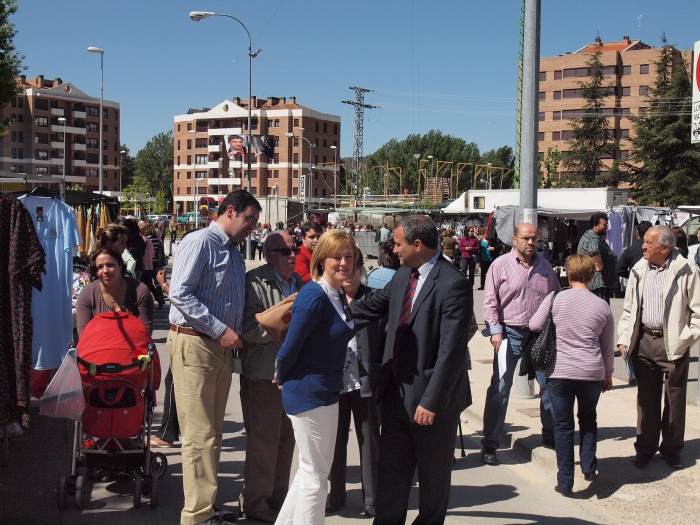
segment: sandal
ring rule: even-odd
[[[150,448],[171,448],[173,447],[173,443],[169,442],[167,442],[155,436],[154,436],[150,438]]]

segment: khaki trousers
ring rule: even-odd
[[[181,525],[195,525],[216,515],[212,507],[216,500],[218,486],[217,476],[222,440],[222,432],[226,405],[232,379],[231,362],[231,350],[226,349],[211,339],[169,331],[167,341],[179,423],[181,432],[184,505],[181,515]]]

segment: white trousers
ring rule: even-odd
[[[276,525],[323,525],[325,518],[325,509],[328,490],[328,477],[333,459],[337,431],[338,411],[338,402],[330,406],[324,406],[289,417],[293,427],[297,446],[299,450],[299,466],[291,486],[276,521]]]

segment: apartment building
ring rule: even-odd
[[[621,160],[627,159],[631,145],[629,138],[634,135],[629,115],[644,115],[648,108],[647,93],[648,87],[654,84],[656,77],[656,63],[659,59],[660,49],[648,45],[639,40],[631,40],[627,35],[621,41],[603,42],[601,60],[605,67],[605,84],[612,84],[610,96],[605,101],[604,114],[608,116],[610,132],[614,141],[620,145],[615,157]],[[587,45],[577,51],[553,57],[542,58],[540,62],[539,95],[539,155],[541,160],[550,148],[556,148],[561,152],[568,150],[567,140],[573,137],[569,120],[580,116],[584,101],[581,96],[579,82],[589,80],[590,71],[587,64],[600,41],[598,37],[595,42]],[[678,68],[682,56],[688,65],[692,65],[692,51],[674,51],[673,69]],[[561,164],[556,175],[558,179],[569,177]],[[608,158],[603,161],[609,167],[615,159]]]
[[[336,189],[334,162],[340,159],[340,116],[322,113],[298,104],[295,97],[269,97],[265,99],[251,98],[251,135],[270,135],[275,148],[273,157],[250,155],[251,167],[251,194],[258,196],[277,196],[299,200],[304,194],[306,203],[321,206],[331,205]],[[191,109],[185,114],[174,117],[174,157],[173,212],[180,213],[191,211],[197,198],[206,196],[218,202],[229,192],[239,188],[247,189],[247,162],[244,155],[228,155],[229,146],[224,140],[231,135],[248,136],[248,101],[237,97],[222,102],[213,108]],[[306,185],[306,192],[299,191],[302,177]]]
[[[118,102],[103,100],[103,143],[100,149],[99,116],[100,98],[88,95],[70,83],[65,83],[59,78],[48,80],[42,75],[32,79],[23,75],[16,80],[23,91],[2,109],[2,119],[11,119],[9,134],[0,140],[2,152],[2,171],[20,174],[31,174],[33,180],[44,177],[47,183],[59,183],[63,178],[64,159],[67,185],[80,184],[87,191],[97,191],[99,187],[99,167],[100,153],[103,157],[103,191],[119,191],[120,135],[120,106]]]

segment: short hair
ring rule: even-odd
[[[140,235],[139,222],[135,219],[128,219],[128,218],[124,220],[123,226],[127,229],[128,235],[136,236]]]
[[[118,242],[119,238],[119,235],[124,235],[128,236],[128,229],[123,225],[111,223],[103,228],[99,228],[95,233],[96,241],[88,255],[89,258],[101,248],[106,247],[108,242]]]
[[[662,225],[659,225],[649,228],[648,232],[659,232],[659,237],[657,242],[657,246],[667,245],[673,250],[676,246],[676,235],[670,227]]]
[[[307,233],[312,230],[319,234],[323,234],[323,229],[322,225],[312,221],[306,221],[301,225],[302,238],[306,238]]]
[[[682,228],[676,226],[672,228],[672,230],[676,237],[676,248],[679,249],[683,248],[687,249],[688,245],[687,244],[687,238],[685,233]]]
[[[242,212],[251,207],[261,212],[262,208],[256,198],[250,193],[245,190],[239,189],[228,193],[219,207],[219,210],[227,211],[228,206],[232,206],[236,212]],[[219,213],[221,216],[221,211]]]
[[[598,226],[599,222],[602,220],[608,220],[608,216],[607,213],[603,212],[596,212],[590,217],[589,224],[589,229],[591,229],[596,226]]]
[[[447,236],[454,236],[455,234],[455,230],[453,228],[449,228],[447,231]]]
[[[567,257],[565,264],[567,276],[570,282],[575,282],[588,284],[593,278],[595,274],[595,264],[592,258],[587,255],[581,253],[577,253]]]
[[[642,221],[638,224],[637,229],[637,231],[641,239],[642,238],[643,238],[645,234],[652,225],[651,222],[647,221]]]
[[[89,275],[93,280],[97,278],[96,258],[101,255],[108,255],[116,260],[121,272],[121,276],[126,276],[126,265],[120,253],[113,248],[104,246],[97,249],[90,257]]]
[[[410,214],[402,217],[398,220],[395,228],[402,227],[404,231],[404,236],[407,242],[411,244],[419,239],[428,249],[437,249],[438,245],[438,231],[431,219],[426,215]]]
[[[148,236],[154,236],[156,235],[155,226],[149,221],[144,221],[146,222],[141,222],[139,223],[141,235]]]
[[[263,243],[263,253],[266,254],[271,249],[273,245],[277,244],[278,241],[285,245],[287,244],[283,242],[283,238],[280,232],[273,232],[268,234],[265,239]]]
[[[400,261],[398,257],[394,252],[395,243],[394,243],[393,239],[386,242],[381,246],[380,261],[380,265],[385,268],[396,269],[400,268]]]
[[[331,257],[340,251],[340,249],[346,246],[351,247],[355,261],[362,255],[352,236],[343,229],[337,230],[331,230],[323,234],[320,238],[314,250],[310,266],[310,272],[313,280],[317,281],[322,276],[323,272],[322,262],[326,259]],[[350,277],[354,276],[355,266],[353,264],[353,270]]]

